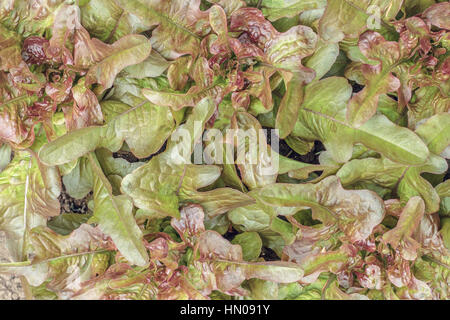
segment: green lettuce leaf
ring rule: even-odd
[[[81,14],[81,25],[88,30],[90,34],[104,42],[109,43],[116,41],[125,36],[131,34],[137,34],[145,31],[149,29],[149,26],[143,24],[141,20],[134,15],[124,12],[119,5],[116,4],[115,1],[89,0],[84,5],[80,4]]]
[[[33,35],[43,35],[52,25],[56,17],[59,13],[59,9],[64,5],[65,1],[61,0],[47,0],[36,2],[12,1],[8,0],[1,3],[0,6],[0,23],[11,30],[16,30],[25,37]]]
[[[363,34],[359,40],[359,47],[362,53],[370,60],[375,60],[379,62],[377,65],[364,64],[362,67],[362,74],[365,79],[365,88],[354,96],[353,96],[348,105],[347,116],[349,123],[359,127],[372,117],[376,113],[380,95],[395,91],[400,88],[400,81],[390,72],[396,65],[401,57],[400,54],[400,47],[398,43],[393,41],[387,41],[378,33],[369,31]]]
[[[398,126],[389,121],[384,115],[376,115],[359,128],[354,128],[346,123],[346,106],[351,94],[351,89],[345,78],[331,77],[312,84],[306,88],[305,98],[299,113],[299,119],[293,132],[293,136],[298,136],[308,141],[321,140],[337,162],[345,162],[349,160],[355,143],[361,143],[367,147],[374,150],[399,163],[420,164],[424,163],[430,153],[426,146],[419,137],[409,130]]]
[[[26,259],[27,249],[29,242],[29,233],[32,228],[45,224],[46,218],[59,215],[60,207],[58,199],[61,190],[61,186],[58,174],[55,168],[50,168],[43,165],[37,159],[34,154],[26,151],[16,152],[14,158],[6,168],[0,173],[1,197],[1,217],[0,229],[8,235],[7,245],[10,253],[15,261],[23,261]]]
[[[288,1],[264,0],[261,2],[262,10],[264,15],[268,20],[273,21],[277,20],[281,18],[289,17],[293,17],[305,11],[315,9],[326,8],[326,1],[320,0],[316,0],[304,1],[300,0]]]
[[[128,105],[115,101],[111,101],[102,102],[102,107],[111,119],[106,126],[96,127],[89,127],[73,131],[59,138],[44,146],[40,152],[40,158],[44,163],[54,165],[59,165],[67,163],[76,159],[98,148],[104,147],[114,152],[118,151],[125,140],[129,146],[132,152],[139,158],[144,158],[157,152],[161,147],[172,132],[174,125],[172,115],[167,108],[158,106],[148,103],[144,103],[136,107],[132,108]],[[150,120],[159,125],[148,126],[146,122]],[[135,136],[137,132],[140,136]],[[141,135],[146,138],[140,138]]]
[[[423,123],[419,125],[416,129],[416,133],[422,138],[427,145],[430,151],[438,155],[442,154],[446,148],[450,145],[450,114],[446,113],[442,113],[433,116]]]
[[[152,32],[151,43],[152,47],[167,59],[175,59],[183,55],[188,54],[195,56],[199,53],[201,37],[207,34],[209,28],[208,13],[199,10],[200,0],[192,0],[186,1],[178,0],[162,1],[134,0],[130,1],[116,0],[116,2],[125,12],[130,13],[136,16],[146,25],[150,27],[158,26]]]
[[[425,205],[423,201],[420,197],[412,197],[408,202],[402,212],[395,228],[387,232],[383,236],[383,241],[390,244],[395,249],[399,249],[404,260],[415,260],[417,257],[417,250],[420,244],[411,237],[418,227],[424,214],[425,209]]]
[[[361,34],[369,28],[369,22],[375,23],[371,16],[379,10],[381,22],[388,21],[396,16],[402,6],[402,1],[396,0],[392,1],[382,0],[364,0],[360,1],[350,0],[329,0],[325,11],[320,21],[319,28],[319,34],[326,42],[339,42],[345,39],[356,39]],[[352,17],[351,21],[348,20],[348,17]]]
[[[76,32],[74,57],[76,66],[89,69],[86,75],[86,84],[89,85],[94,83],[98,83],[102,85],[105,90],[111,87],[117,74],[125,68],[143,62],[150,55],[151,49],[151,45],[146,37],[139,35],[129,35],[121,38],[111,45],[108,45],[96,39],[91,39],[88,32],[84,28],[80,29]]]
[[[41,226],[33,229],[30,233],[31,252],[33,255],[33,259],[21,265],[17,265],[11,264],[0,267],[0,271],[10,269],[14,273],[25,276],[30,284],[34,286],[38,286],[42,285],[48,290],[55,293],[59,299],[70,299],[79,290],[83,287],[83,282],[93,279],[104,273],[109,265],[110,251],[112,248],[106,236],[98,229],[85,224],[67,236],[62,236],[45,227]]]
[[[379,159],[371,158],[350,161],[346,164],[338,171],[337,175],[341,180],[344,185],[350,185],[358,181],[371,181],[388,188],[395,188],[402,201],[406,202],[412,197],[417,196],[421,196],[425,202],[427,213],[433,213],[438,211],[440,201],[439,196],[431,184],[425,179],[420,176],[424,172],[428,172],[436,174],[444,173],[448,168],[447,162],[442,158],[437,156],[431,155],[428,160],[424,165],[416,166],[405,166],[384,158]]]
[[[271,206],[294,207],[310,207],[313,211],[313,217],[322,221],[326,224],[332,224],[337,223],[342,231],[353,241],[365,240],[372,232],[374,227],[378,225],[383,220],[385,212],[383,204],[381,200],[375,193],[365,190],[344,190],[336,177],[330,177],[316,184],[276,184],[262,188],[254,195],[258,200]],[[347,204],[350,197],[353,201],[350,206]]]
[[[93,175],[94,203],[93,215],[89,222],[98,224],[100,228],[103,232],[111,237],[114,243],[125,258],[132,264],[143,266],[147,265],[149,260],[148,255],[143,243],[143,235],[134,218],[132,201],[126,195],[114,196],[112,192],[112,187],[103,172],[94,154],[88,154],[89,161],[92,168]]]
[[[191,155],[194,150],[194,143],[201,135],[206,122],[210,119],[214,111],[214,104],[211,99],[204,98],[196,107],[186,123],[178,128],[174,133],[170,142],[165,152],[155,157],[148,163],[124,178],[122,182],[122,191],[132,197],[136,206],[144,210],[166,216],[179,216],[179,201],[188,201],[201,204],[206,208],[208,215],[213,216],[223,213],[235,207],[253,202],[252,198],[236,190],[229,188],[221,188],[209,191],[201,192],[196,191],[213,183],[220,175],[220,170],[217,166],[209,165],[191,165]],[[181,145],[176,139],[181,139],[185,145]]]
[[[450,180],[447,180],[442,183],[438,185],[437,185],[435,189],[437,193],[441,200],[439,213],[444,216],[449,216],[450,214]]]

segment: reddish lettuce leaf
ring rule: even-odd
[[[450,191],[448,182],[450,87],[449,5],[447,1],[327,0],[90,0],[76,1],[46,0],[0,0],[0,231],[6,233],[11,262],[0,263],[0,272],[21,276],[28,299],[238,299],[339,299],[449,299]]]

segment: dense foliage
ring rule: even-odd
[[[42,299],[450,299],[450,183],[447,174],[450,151],[450,5],[448,1],[429,0],[1,0],[0,5],[0,231],[4,231],[13,261],[0,264],[0,272],[20,274],[28,297]],[[227,135],[228,129],[277,128],[281,142],[278,172],[264,175],[269,138],[259,136],[256,164],[211,164],[194,162],[190,152],[181,156],[172,136],[190,133],[184,143],[191,152],[200,140],[207,147],[214,142],[202,138],[203,131],[216,128],[226,137],[218,143],[244,153],[248,146]],[[78,207],[65,205],[63,199],[87,203],[81,214]]]

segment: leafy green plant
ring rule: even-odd
[[[450,299],[450,211],[448,165],[450,154],[450,5],[447,1],[389,0],[259,0],[9,0],[0,2],[0,231],[5,232],[12,262],[0,263],[0,272],[21,275],[27,298],[47,299]],[[259,135],[249,143],[239,138],[239,132],[256,132],[273,129],[276,134]],[[198,148],[214,152],[198,159]],[[276,158],[276,171],[268,171]],[[83,211],[73,203],[85,203]],[[219,148],[233,151],[219,154]]]

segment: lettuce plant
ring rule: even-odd
[[[27,298],[50,299],[450,299],[450,185],[447,172],[450,155],[450,3],[439,0],[83,0],[8,0],[0,2],[0,230],[6,233],[11,262],[0,264],[0,272],[20,275]],[[248,144],[237,132],[259,132],[267,130]],[[198,155],[197,148],[209,150],[212,159]],[[276,155],[276,171],[267,171]],[[82,214],[72,203],[85,203]],[[219,148],[233,151],[219,154]]]

